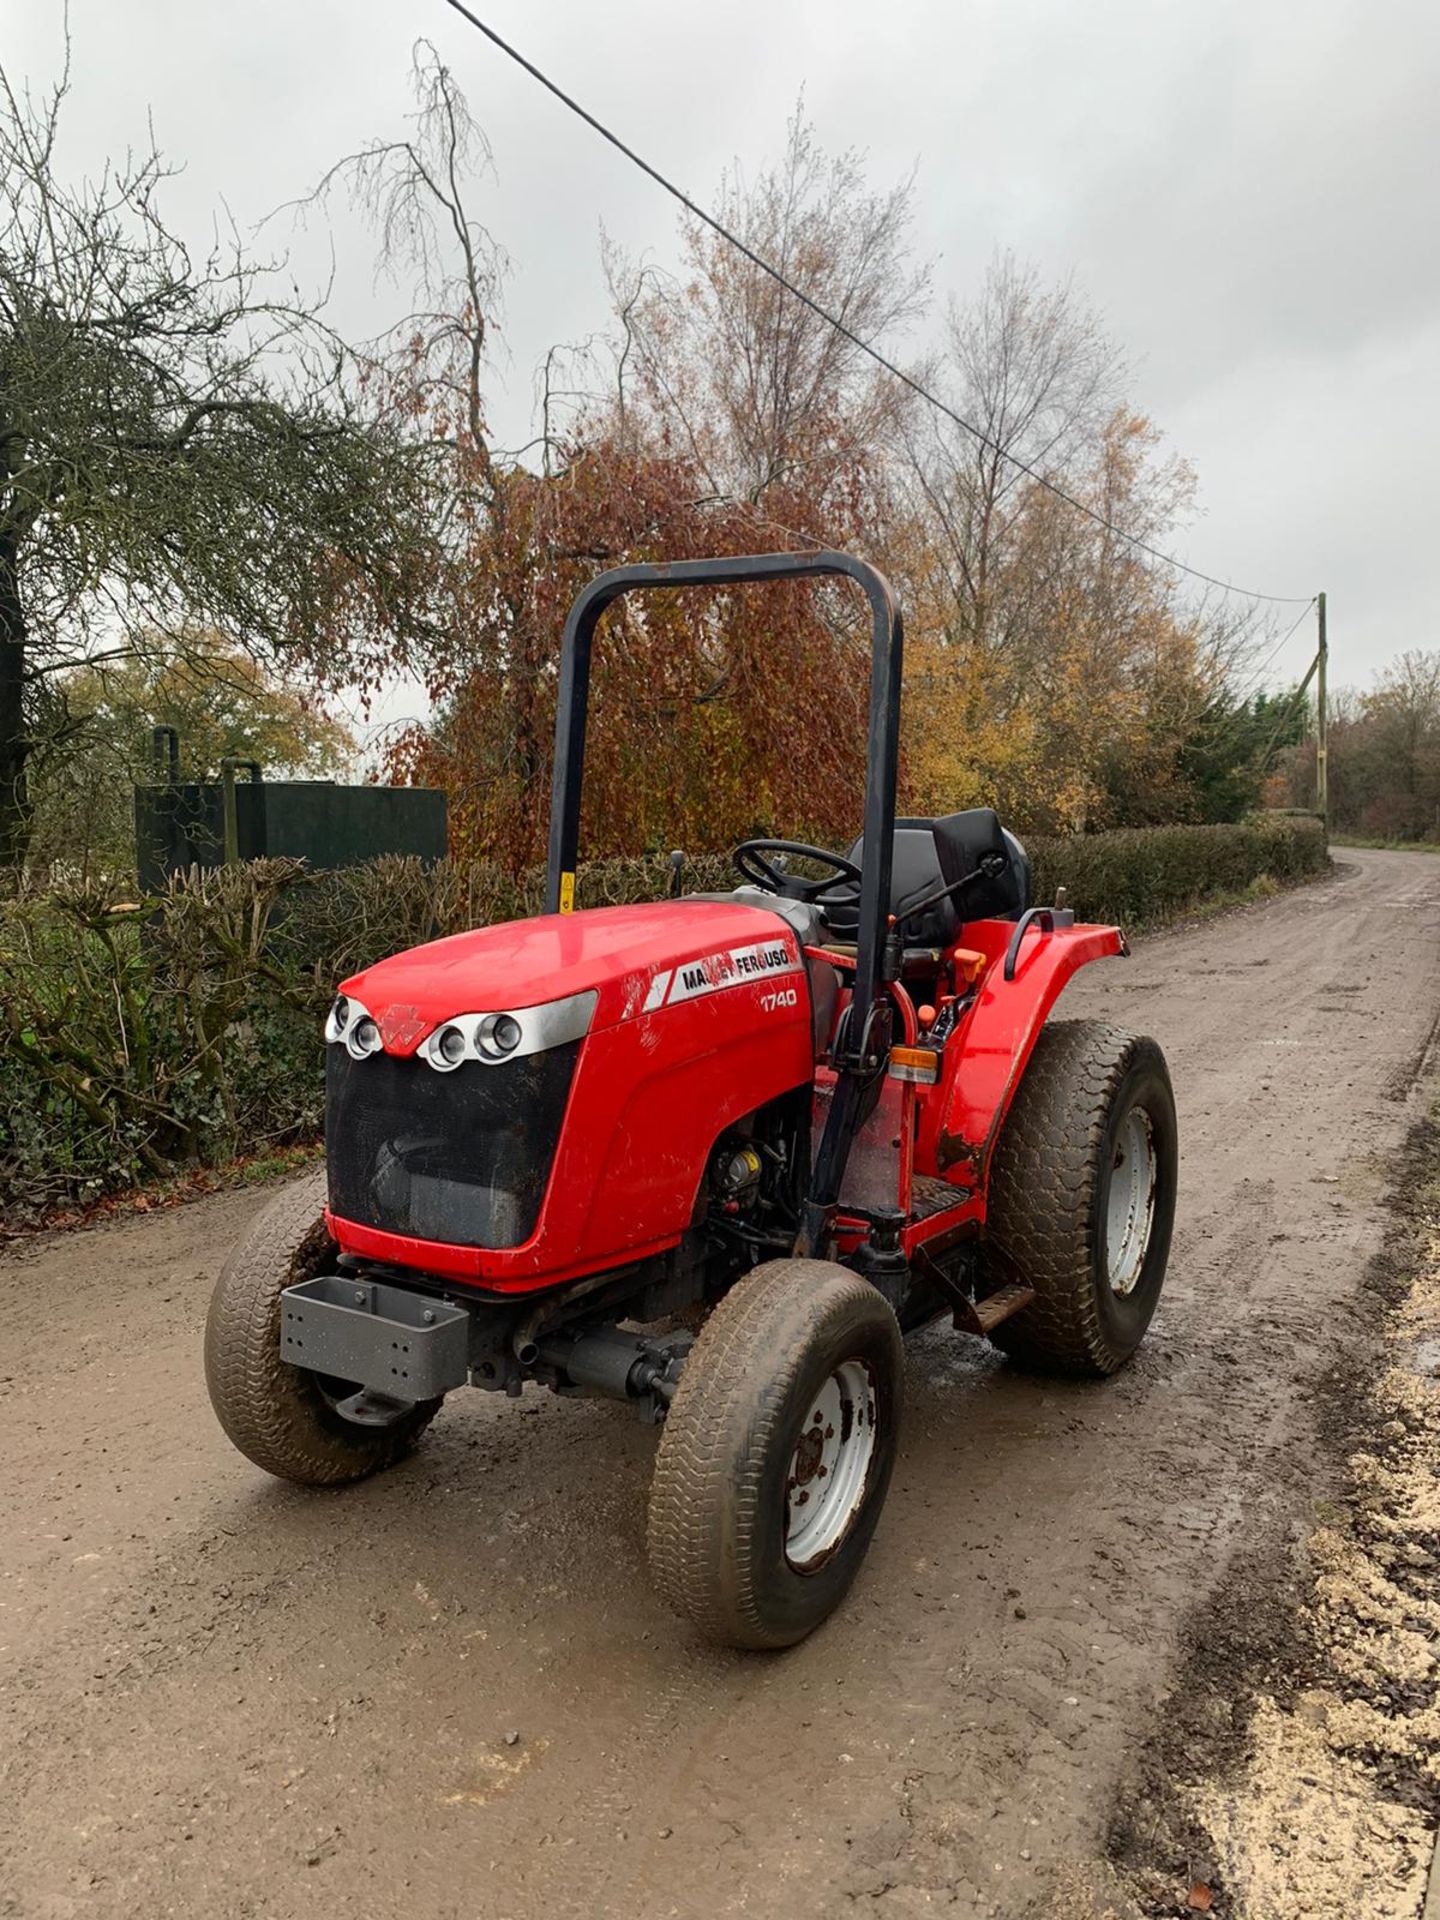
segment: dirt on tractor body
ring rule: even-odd
[[[338,1907],[384,1916],[675,1915],[1124,1915],[1184,1908],[1177,1874],[1175,1909],[1147,1905],[1108,1860],[1122,1810],[1124,1865],[1144,1864],[1145,1787],[1134,1769],[1187,1682],[1216,1692],[1180,1703],[1228,1767],[1222,1682],[1243,1692],[1261,1650],[1208,1680],[1192,1659],[1195,1626],[1240,1589],[1258,1616],[1279,1607],[1299,1550],[1347,1468],[1319,1382],[1367,1364],[1382,1299],[1367,1282],[1391,1166],[1424,1098],[1440,996],[1440,860],[1347,849],[1332,877],[1262,905],[1142,942],[1133,960],[1086,969],[1060,1008],[1156,1034],[1170,1059],[1181,1125],[1181,1204],[1166,1296],[1136,1364],[1105,1385],[1026,1378],[979,1342],[935,1328],[912,1342],[900,1465],[872,1553],[849,1602],[813,1639],[776,1658],[718,1654],[701,1646],[653,1598],[642,1556],[653,1434],[612,1404],[456,1394],[413,1461],[357,1489],[315,1495],[269,1481],[227,1446],[204,1397],[199,1338],[215,1268],[267,1196],[238,1192],[88,1230],[18,1242],[0,1257],[5,1316],[0,1386],[0,1914],[38,1920],[114,1914],[272,1920]]]

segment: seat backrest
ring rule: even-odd
[[[932,821],[921,818],[903,818],[896,821],[892,849],[890,912],[898,915],[943,885],[949,877],[943,872]],[[905,937],[911,945],[944,945],[954,938],[959,923],[953,901],[943,900],[906,928]],[[857,838],[846,855],[854,865],[864,867],[864,835]]]
[[[915,946],[946,945],[954,940],[963,921],[985,918],[1013,918],[1029,904],[1030,865],[1019,840],[1002,827],[994,809],[977,808],[934,819],[911,817],[895,821],[889,910],[897,916],[943,885],[952,885],[974,871],[987,853],[1003,853],[1007,866],[998,876],[975,881],[958,897],[943,899],[905,929],[906,943]],[[858,903],[852,890],[839,890],[822,901],[828,923],[837,934],[852,931],[858,922]],[[846,857],[854,864],[863,867],[864,835],[851,845]]]
[[[959,911],[964,919],[1013,918],[1029,906],[1031,876],[1030,863],[1018,838],[1002,826],[994,809],[976,807],[936,819],[931,823],[940,866],[946,883],[952,884],[974,871],[986,854],[998,852],[1006,855],[1006,866],[999,874],[974,882],[959,898]]]

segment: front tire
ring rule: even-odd
[[[649,1509],[648,1556],[655,1584],[668,1603],[712,1641],[741,1648],[778,1648],[796,1643],[821,1623],[843,1599],[869,1547],[893,1471],[902,1398],[903,1348],[894,1311],[874,1287],[841,1266],[816,1260],[782,1259],[760,1265],[721,1300],[694,1343],[662,1431]]]
[[[279,1478],[307,1486],[333,1486],[355,1482],[395,1463],[411,1450],[442,1404],[438,1398],[408,1405],[386,1425],[360,1424],[338,1410],[355,1391],[353,1383],[333,1381],[283,1362],[280,1349],[280,1296],[283,1288],[332,1270],[338,1250],[324,1225],[325,1175],[317,1171],[273,1199],[225,1263],[213,1293],[205,1330],[204,1357],[208,1391],[219,1422],[234,1445],[256,1465]]]
[[[1050,1371],[1095,1377],[1112,1374],[1130,1358],[1146,1332],[1159,1300],[1168,1258],[1177,1189],[1178,1143],[1174,1098],[1164,1056],[1156,1042],[1092,1020],[1050,1023],[1042,1030],[997,1141],[989,1177],[986,1238],[1002,1279],[1034,1288],[1036,1300],[992,1332],[994,1343],[1018,1361]]]

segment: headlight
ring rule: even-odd
[[[361,1059],[381,1049],[383,1042],[377,1022],[360,1001],[338,994],[327,1017],[324,1030],[326,1044],[343,1044],[353,1059]]]
[[[430,1066],[441,1072],[452,1071],[469,1060],[489,1065],[539,1052],[581,1038],[588,1030],[599,996],[590,990],[539,1006],[505,1011],[456,1014],[436,1028],[419,1049]]]
[[[460,1066],[469,1051],[469,1040],[463,1028],[450,1023],[438,1031],[433,1037],[429,1050],[432,1065],[447,1070]]]
[[[476,1034],[476,1045],[482,1054],[493,1059],[499,1059],[515,1052],[522,1037],[522,1029],[518,1020],[512,1014],[503,1013],[488,1016],[480,1022]]]
[[[361,1059],[381,1049],[383,1042],[378,1026],[373,1018],[366,1014],[352,1022],[347,1034],[345,1043],[352,1058]]]

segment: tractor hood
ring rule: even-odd
[[[378,1023],[386,1052],[408,1057],[441,1022],[466,1013],[508,1011],[534,1007],[592,990],[597,997],[591,1032],[771,975],[795,974],[804,966],[796,934],[779,913],[738,902],[683,899],[541,916],[460,933],[392,956],[346,979],[339,991],[362,1004]]]

